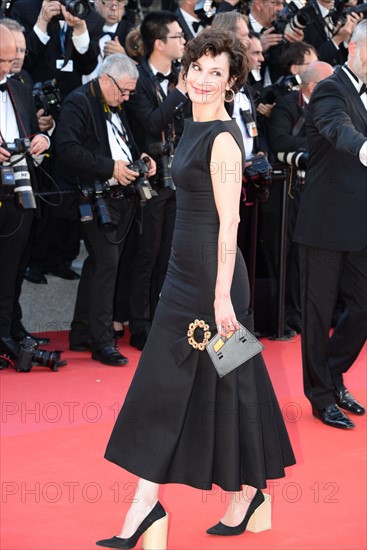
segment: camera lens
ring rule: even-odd
[[[14,188],[14,194],[17,204],[24,209],[36,209],[36,204],[31,183],[31,181],[26,160],[20,155],[12,155],[10,160],[13,165],[15,185]]]

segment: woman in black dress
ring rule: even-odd
[[[144,533],[144,548],[165,548],[167,516],[158,499],[159,483],[182,483],[208,491],[214,483],[224,490],[235,492],[221,522],[208,530],[208,534],[237,535],[245,530],[250,519],[254,530],[270,529],[269,502],[260,489],[266,488],[266,480],[283,477],[285,467],[295,462],[283,419],[262,356],[258,355],[220,379],[207,353],[193,348],[188,341],[188,326],[196,319],[205,320],[213,334],[216,328],[222,335],[236,327],[239,321],[251,331],[253,327],[249,303],[249,287],[245,263],[236,243],[244,155],[242,137],[235,121],[230,119],[224,105],[241,86],[247,74],[247,59],[243,45],[230,33],[208,28],[187,44],[182,62],[188,94],[193,104],[193,120],[186,120],[184,132],[174,158],[173,176],[177,189],[177,214],[169,268],[149,336],[133,380],[107,446],[106,458],[140,477],[137,498],[130,508],[119,536],[99,541],[98,545],[115,548],[133,548]],[[263,524],[254,526],[254,519],[260,520],[263,515]]]

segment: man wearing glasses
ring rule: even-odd
[[[107,365],[122,366],[129,361],[119,351],[115,344],[113,321],[114,297],[120,258],[133,223],[137,204],[136,195],[129,199],[115,197],[121,189],[133,183],[139,174],[128,167],[139,155],[122,107],[135,89],[139,74],[133,61],[124,54],[113,54],[104,60],[98,78],[72,92],[65,100],[55,135],[56,168],[63,188],[87,190],[92,189],[90,201],[95,211],[93,219],[83,224],[83,237],[88,254],[83,267],[70,334],[70,349],[74,351],[91,351],[93,359]],[[114,227],[106,234],[98,219],[95,197],[96,184],[108,183],[110,194],[104,199]],[[155,162],[150,158],[149,177],[155,173]],[[80,212],[84,214],[84,204],[81,196]]]
[[[155,308],[168,266],[175,215],[175,190],[169,177],[171,158],[173,151],[183,130],[183,107],[188,102],[183,80],[175,66],[174,61],[180,59],[184,51],[185,39],[175,14],[163,10],[147,14],[140,27],[141,38],[145,49],[145,56],[139,67],[139,78],[135,94],[128,106],[127,112],[133,133],[139,147],[151,153],[157,162],[157,176],[152,184],[158,195],[149,202],[144,211],[142,234],[138,237],[137,250],[131,276],[130,315],[131,345],[143,350]]]
[[[133,27],[132,23],[123,18],[125,11],[126,0],[95,0],[94,4],[95,8],[104,20],[104,24],[102,34],[99,40],[99,44],[100,52],[98,58],[98,64],[91,74],[83,76],[83,83],[90,81],[98,75],[100,67],[105,57],[117,53],[126,53],[124,49],[126,37],[129,32]]]

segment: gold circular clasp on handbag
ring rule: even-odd
[[[195,322],[190,323],[188,332],[187,333],[188,338],[188,342],[194,349],[198,349],[201,351],[205,350],[206,346],[211,338],[211,333],[209,330],[209,325],[203,320],[195,319]],[[195,338],[195,330],[200,327],[204,332],[204,336],[202,342],[197,342]]]

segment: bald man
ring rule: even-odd
[[[0,351],[8,353],[15,360],[19,354],[19,342],[29,335],[21,323],[21,309],[19,303],[22,282],[27,260],[26,254],[34,212],[33,208],[23,209],[16,205],[16,201],[14,196],[5,191],[5,186],[0,186],[1,205],[0,226],[0,263],[3,267],[0,271]],[[16,43],[10,30],[0,24],[0,169],[3,170],[5,164],[15,160],[5,145],[12,142],[18,138],[29,138],[33,134],[24,172],[28,169],[30,176],[34,176],[33,164],[30,155],[38,156],[49,148],[49,139],[40,133],[31,95],[25,93],[22,84],[12,79],[7,78],[16,57]]]

